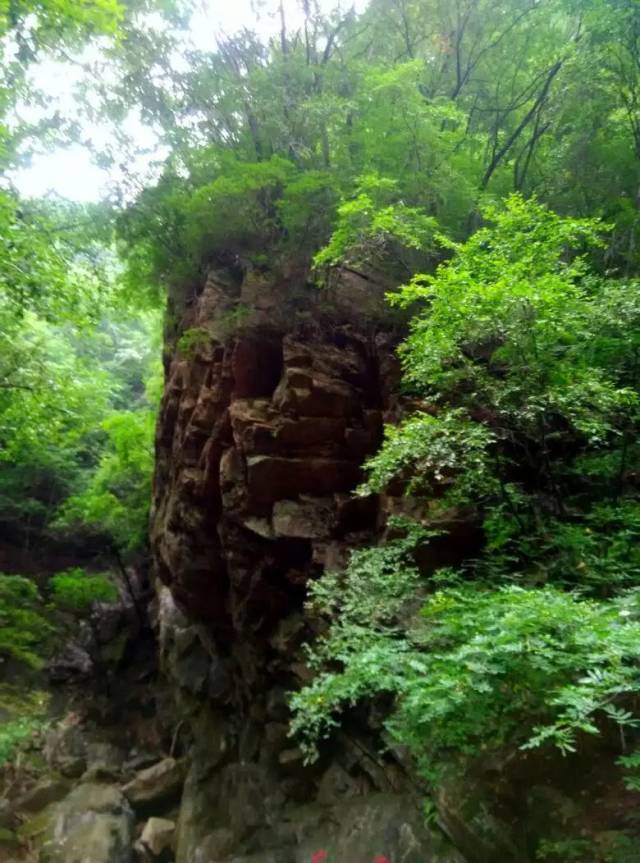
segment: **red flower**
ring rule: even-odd
[[[313,854],[311,859],[311,863],[324,863],[328,856],[326,850],[321,849],[317,851]]]
[[[375,863],[391,863],[391,861],[387,858],[383,856],[379,856],[372,862]]]

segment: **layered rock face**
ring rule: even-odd
[[[183,610],[214,625],[215,631],[246,635],[249,630],[268,631],[300,603],[307,578],[324,567],[337,565],[356,534],[376,528],[376,501],[355,499],[350,494],[359,481],[363,459],[377,448],[395,364],[390,338],[370,339],[348,319],[347,309],[335,310],[332,320],[324,320],[311,301],[304,313],[277,297],[277,286],[250,277],[237,284],[225,273],[211,273],[203,292],[187,315],[176,355],[171,359],[160,423],[155,511],[151,536],[159,575]],[[235,333],[225,334],[225,321],[239,317],[241,309],[244,320]]]
[[[354,497],[363,462],[380,442],[384,415],[393,408],[398,372],[392,335],[378,324],[367,332],[366,323],[380,313],[383,287],[355,274],[344,276],[328,297],[312,286],[296,294],[295,287],[265,275],[214,271],[186,311],[178,329],[177,349],[169,356],[166,387],[159,427],[152,541],[160,589],[158,614],[161,656],[177,697],[181,741],[191,761],[179,819],[177,859],[180,863],[205,863],[221,860],[307,863],[317,850],[328,851],[332,860],[367,863],[383,855],[394,861],[460,861],[458,854],[424,830],[419,794],[395,759],[382,760],[367,733],[342,731],[318,763],[307,768],[295,743],[288,736],[286,694],[308,675],[301,648],[317,624],[304,615],[305,586],[309,579],[344,562],[348,549],[373,538],[378,527],[378,500]]]

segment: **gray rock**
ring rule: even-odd
[[[381,855],[396,863],[475,863],[476,857],[463,858],[445,838],[426,826],[419,802],[405,795],[373,793],[346,799],[333,797],[331,805],[315,803],[291,807],[284,801],[272,801],[274,776],[260,771],[253,765],[230,765],[215,773],[207,782],[196,781],[193,768],[187,780],[179,817],[176,863],[218,863],[223,860],[229,863],[308,863],[317,850],[326,850],[328,860],[349,863],[370,863]]]
[[[51,731],[46,738],[44,751],[45,757],[49,766],[60,771],[64,776],[76,778],[82,775],[86,768],[87,758],[87,741],[79,725],[63,725]]]
[[[63,799],[68,792],[70,787],[70,782],[60,779],[48,779],[42,780],[22,795],[15,803],[15,808],[20,811],[32,813],[37,812],[45,808],[49,805]]]
[[[132,811],[119,789],[113,786],[84,783],[79,785],[63,800],[51,808],[51,813],[40,852],[39,863],[119,863],[131,863],[134,819]]]
[[[144,850],[153,858],[158,858],[173,847],[176,829],[176,825],[174,821],[162,818],[150,817],[146,823],[143,829],[140,840],[140,844]]]
[[[266,703],[267,715],[272,719],[285,722],[289,720],[291,713],[288,702],[287,692],[281,687],[275,687],[268,692]]]
[[[81,680],[90,676],[94,669],[94,665],[87,651],[77,643],[68,642],[62,652],[53,657],[47,667],[47,672],[52,683],[63,683],[73,680]]]
[[[200,861],[223,859],[227,857],[232,852],[236,840],[232,831],[226,828],[220,828],[207,835],[199,844],[194,857],[196,863]]]
[[[87,768],[82,777],[82,781],[117,782],[123,769],[124,755],[123,750],[113,744],[105,742],[95,742],[87,745],[86,758]]]
[[[489,863],[520,863],[528,857],[524,845],[524,833],[515,822],[508,822],[499,812],[496,791],[490,792],[487,784],[479,781],[471,781],[467,775],[460,775],[452,769],[440,782],[435,792],[435,801],[438,809],[439,823],[458,848],[471,859]]]
[[[283,537],[322,539],[330,535],[335,520],[334,503],[332,498],[321,498],[303,497],[299,500],[283,500],[275,502],[273,508],[273,529],[276,536]]]
[[[0,829],[10,830],[14,828],[15,824],[15,820],[14,807],[10,801],[6,799],[0,799]]]
[[[292,818],[297,836],[297,845],[291,863],[308,863],[314,853],[322,849],[327,851],[327,861],[345,861],[352,863],[370,863],[380,856],[396,863],[471,863],[479,863],[479,858],[473,857],[466,861],[444,837],[427,829],[418,801],[403,795],[378,793],[342,802],[329,808],[313,805],[300,810]]]
[[[107,644],[117,638],[123,627],[127,625],[128,619],[125,607],[119,602],[117,603],[96,603],[93,610],[94,630],[101,645]]]
[[[136,750],[132,750],[129,754],[129,756],[123,765],[123,772],[126,774],[136,773],[157,763],[158,758],[157,753]]]
[[[184,784],[184,769],[181,763],[172,758],[166,758],[152,766],[141,771],[121,789],[124,795],[135,808],[145,808],[149,806],[170,803],[179,798]]]

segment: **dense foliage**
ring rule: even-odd
[[[0,172],[0,537],[27,549],[54,536],[133,556],[145,549],[154,419],[159,392],[159,309],[168,290],[175,315],[212,265],[283,269],[297,289],[320,290],[334,267],[379,274],[395,286],[388,300],[406,316],[408,335],[401,349],[406,412],[369,463],[362,493],[411,498],[414,520],[395,519],[378,547],[355,550],[345,572],[327,574],[310,587],[312,605],[327,627],[308,651],[315,678],[293,697],[294,724],[309,754],[351,706],[381,703],[390,745],[405,747],[431,781],[459,757],[516,759],[527,750],[555,746],[567,753],[614,729],[630,787],[638,787],[637,709],[640,626],[639,364],[640,6],[633,0],[373,0],[361,14],[301,4],[302,25],[291,27],[286,4],[279,4],[279,32],[268,39],[246,30],[197,51],[183,28],[190,9],[186,1],[0,2]],[[38,61],[67,56],[88,70],[75,95],[83,120],[109,124],[118,146],[100,148],[100,164],[121,167],[121,183],[108,206],[84,208],[62,202],[21,200],[8,174],[39,143],[82,139],[82,122],[47,111],[28,74]],[[0,575],[0,658],[34,664],[44,607],[32,581]],[[53,578],[43,595],[80,613],[111,593],[110,583],[67,569]],[[157,135],[163,169],[140,191],[128,166],[136,144],[125,127],[132,115]],[[446,571],[428,565],[432,543],[457,542],[459,525],[471,527],[475,540]],[[18,106],[39,103],[43,113],[37,123],[20,121]],[[196,328],[181,334],[185,358],[203,334]]]
[[[603,216],[613,227],[600,254],[607,266],[631,272],[637,264],[637,189],[638,9],[633,0],[525,0],[436,2],[432,0],[374,0],[360,16],[350,12],[321,13],[313,4],[304,4],[304,26],[290,29],[283,9],[280,33],[266,44],[248,31],[224,39],[208,53],[174,46],[186,59],[178,80],[166,69],[145,86],[142,101],[147,116],[160,128],[171,153],[160,181],[142,193],[120,222],[136,284],[187,288],[199,279],[199,271],[216,257],[276,266],[283,261],[307,266],[315,253],[318,268],[343,262],[351,266],[382,267],[401,281],[433,265],[435,228],[462,241],[478,223],[478,201],[487,193],[499,198],[513,191],[536,193],[557,211],[579,217]],[[125,85],[145,74],[133,55],[140,42],[133,40],[124,65],[127,75],[111,93],[111,107],[128,103]]]
[[[5,661],[9,658],[17,659],[31,666],[37,666],[47,645],[47,637],[51,635],[52,628],[46,617],[41,597],[35,584],[30,580],[21,576],[0,574],[0,661]]]
[[[420,524],[391,524],[405,536],[354,554],[346,573],[325,575],[312,589],[312,606],[333,621],[327,633],[309,652],[318,675],[294,698],[295,727],[311,746],[337,722],[338,711],[381,692],[394,697],[387,728],[393,739],[407,747],[430,778],[462,754],[477,756],[554,744],[566,753],[613,724],[623,731],[623,754],[640,722],[636,707],[640,684],[637,661],[640,650],[638,540],[638,398],[637,355],[639,282],[597,276],[588,266],[589,248],[601,243],[602,224],[559,217],[535,202],[516,196],[483,212],[488,224],[453,250],[453,256],[432,275],[418,275],[390,299],[417,309],[402,352],[407,388],[424,405],[388,432],[380,452],[370,460],[363,494],[401,488],[424,505]],[[455,568],[418,571],[434,535],[452,534],[461,520],[481,525],[484,541]]]
[[[158,397],[160,314],[127,292],[114,241],[111,209],[108,204],[84,207],[52,197],[40,200],[22,199],[12,182],[11,170],[27,161],[34,152],[86,139],[77,115],[64,115],[37,91],[37,72],[43,62],[64,76],[64,63],[80,66],[85,58],[113,49],[155,8],[153,2],[68,2],[44,1],[0,3],[0,51],[3,61],[0,76],[0,537],[18,550],[13,558],[28,561],[30,552],[56,538],[58,550],[75,535],[85,540],[94,534],[93,549],[114,544],[123,552],[144,550],[152,454],[152,424]],[[122,513],[128,511],[126,530]]]

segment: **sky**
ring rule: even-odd
[[[12,179],[22,195],[29,197],[40,197],[50,192],[69,199],[86,203],[98,200],[106,194],[114,175],[93,162],[90,152],[79,144],[32,157],[30,165],[12,173]],[[267,37],[278,30],[277,0],[220,0],[200,0],[200,7],[193,19],[191,37],[199,49],[210,49],[221,33],[230,34],[246,26]],[[59,105],[64,114],[73,114],[72,90],[80,73],[71,65],[48,62],[41,65],[33,72],[37,85],[46,95],[51,104]],[[129,131],[144,148],[154,151],[154,133],[132,117]],[[366,0],[320,0],[320,7],[327,12],[337,7],[362,9],[366,4]],[[288,24],[292,30],[302,19],[297,0],[284,0]],[[95,126],[85,130],[95,143],[108,138],[108,131]],[[141,157],[134,169],[143,177],[150,157]],[[22,115],[29,120],[29,111],[23,108]],[[36,113],[31,115],[31,119],[36,119]]]

